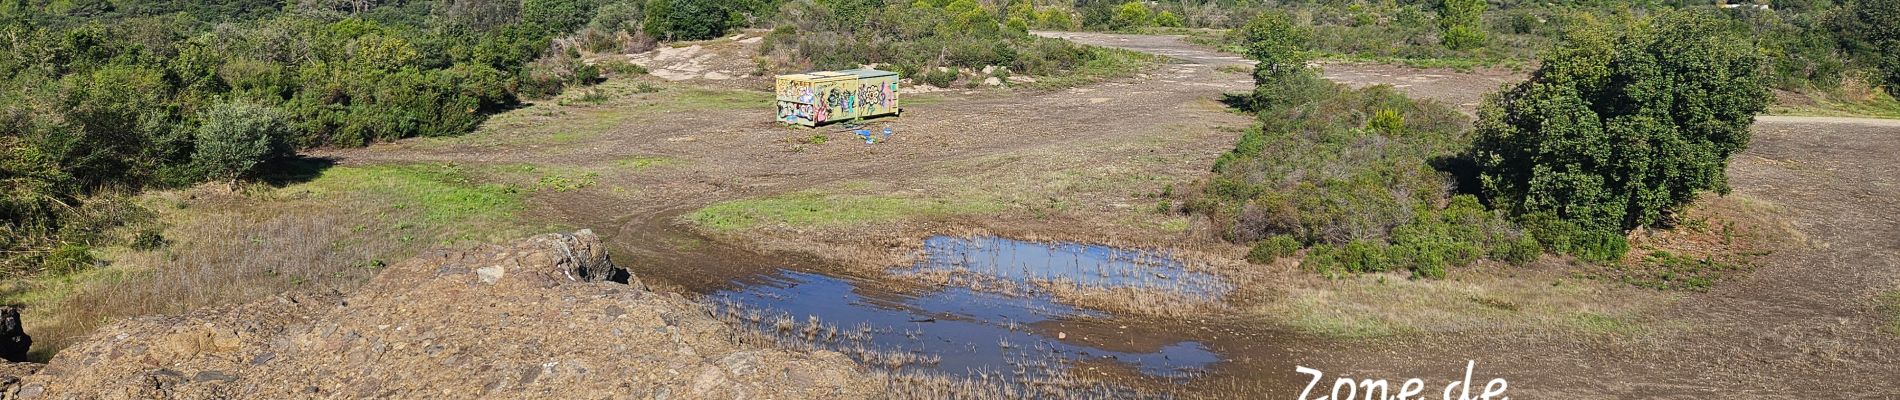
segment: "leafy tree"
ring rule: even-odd
[[[210,178],[234,181],[254,171],[256,167],[270,160],[287,155],[292,151],[287,140],[290,130],[283,114],[268,107],[239,102],[231,102],[217,105],[206,111],[197,132],[196,149],[192,158]]]
[[[1843,25],[1840,30],[1851,51],[1868,58],[1868,63],[1878,69],[1877,79],[1889,94],[1900,98],[1900,0],[1858,0],[1844,9]]]
[[[1038,27],[1051,29],[1075,29],[1079,28],[1074,17],[1067,11],[1059,9],[1051,8],[1040,11],[1036,13],[1036,24]]]
[[[1170,11],[1163,10],[1155,18],[1155,25],[1163,27],[1181,27],[1184,21],[1181,16]]]
[[[644,30],[650,36],[667,40],[700,40],[716,38],[724,34],[728,28],[731,16],[723,2],[712,0],[652,0],[646,5]]]
[[[1131,1],[1117,7],[1113,16],[1108,22],[1108,27],[1112,30],[1119,30],[1139,28],[1153,25],[1154,19],[1153,11],[1144,3],[1140,1]]]
[[[1524,218],[1556,218],[1572,230],[1621,243],[1623,231],[1662,222],[1691,202],[1700,191],[1728,191],[1724,170],[1730,156],[1746,147],[1755,115],[1763,111],[1772,98],[1764,83],[1763,58],[1748,40],[1732,36],[1720,20],[1699,13],[1667,13],[1629,30],[1580,32],[1549,53],[1531,79],[1491,98],[1481,109],[1473,152],[1485,193],[1494,206]],[[1559,239],[1539,236],[1540,241]]]
[[[1253,95],[1247,101],[1247,107],[1255,111],[1271,110],[1288,105],[1302,104],[1324,94],[1326,85],[1316,84],[1322,78],[1305,66],[1310,58],[1304,51],[1311,38],[1310,31],[1294,23],[1289,15],[1282,12],[1266,12],[1258,16],[1239,31],[1246,48],[1246,56],[1259,62],[1253,73],[1256,83]]]
[[[1455,50],[1461,50],[1482,47],[1487,39],[1486,34],[1482,27],[1482,16],[1487,5],[1485,0],[1444,0],[1440,10],[1441,42],[1448,48]]]
[[[1311,32],[1295,24],[1289,15],[1282,12],[1268,12],[1260,14],[1241,29],[1241,38],[1246,47],[1246,56],[1259,62],[1258,67],[1276,73],[1297,69],[1303,69],[1308,59],[1303,52],[1311,38]]]

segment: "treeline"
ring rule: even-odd
[[[1234,150],[1217,160],[1212,175],[1187,197],[1185,210],[1205,216],[1230,240],[1256,245],[1250,259],[1263,262],[1306,248],[1304,267],[1328,273],[1403,270],[1422,277],[1441,277],[1450,269],[1484,259],[1523,264],[1545,253],[1567,254],[1593,262],[1618,262],[1628,250],[1626,232],[1641,227],[1666,226],[1703,192],[1727,192],[1725,168],[1730,157],[1747,146],[1752,120],[1769,104],[1768,61],[1753,40],[1734,29],[1735,21],[1705,10],[1664,12],[1626,25],[1602,25],[1573,32],[1548,53],[1531,79],[1487,100],[1475,128],[1463,125],[1463,116],[1441,104],[1411,100],[1383,86],[1353,90],[1324,80],[1306,66],[1312,32],[1285,14],[1268,13],[1241,30],[1250,57],[1260,61],[1254,73],[1258,85],[1252,94],[1238,101],[1259,114],[1261,126],[1242,135]]]
[[[1720,10],[1719,16],[1738,23],[1724,27],[1753,40],[1770,59],[1769,82],[1782,90],[1830,92],[1849,82],[1862,81],[1892,89],[1900,79],[1900,51],[1895,51],[1898,4],[1896,0],[1781,0],[1769,2],[1661,1],[1399,0],[1305,1],[1239,0],[1181,0],[1173,1],[1079,0],[1066,12],[1074,12],[1083,29],[1131,31],[1159,27],[1236,29],[1262,12],[1282,13],[1311,32],[1310,51],[1333,57],[1443,65],[1522,63],[1530,61],[1573,31],[1605,24],[1626,25],[1675,10]],[[1245,45],[1235,29],[1216,43],[1238,48]]]
[[[855,68],[863,64],[880,64],[907,77],[945,88],[960,78],[959,70],[982,70],[974,80],[990,78],[1007,79],[1013,74],[1052,75],[1114,60],[1115,52],[1028,34],[1031,29],[1074,29],[1079,27],[1065,6],[1040,6],[1028,0],[979,1],[973,0],[928,0],[906,1],[863,0],[802,0],[785,3],[772,23],[773,29],[760,49],[765,58],[780,70],[798,70]]]
[[[651,45],[655,38],[702,39],[748,23],[773,2],[658,0],[231,0],[216,1],[0,0],[0,257],[0,265],[17,272],[47,266],[82,266],[91,262],[86,247],[106,242],[155,239],[113,237],[104,231],[126,218],[123,206],[101,195],[243,178],[300,148],[359,145],[408,137],[454,135],[471,131],[488,115],[531,99],[555,95],[567,86],[598,81],[601,71],[578,60],[583,46],[616,51]]]

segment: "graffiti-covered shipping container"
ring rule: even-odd
[[[777,76],[777,120],[785,123],[806,126],[815,126],[837,121],[897,114],[899,110],[898,95],[898,73],[871,69],[855,69]]]

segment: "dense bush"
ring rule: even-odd
[[[1772,100],[1764,83],[1763,58],[1749,42],[1732,35],[1726,20],[1685,12],[1662,15],[1633,30],[1581,32],[1548,55],[1532,79],[1497,96],[1481,108],[1473,157],[1481,171],[1485,192],[1494,206],[1518,216],[1545,215],[1575,228],[1537,230],[1539,241],[1566,241],[1599,259],[1620,257],[1623,231],[1664,222],[1704,191],[1727,191],[1725,169],[1730,156],[1747,146],[1754,117]],[[1555,231],[1573,231],[1568,239],[1546,236]]]
[[[1114,15],[1108,22],[1107,27],[1112,30],[1122,30],[1153,26],[1154,22],[1154,12],[1142,1],[1131,1],[1118,6]]]
[[[730,11],[723,2],[703,0],[651,0],[645,7],[644,31],[649,35],[665,40],[700,40],[714,38],[724,34],[731,24]]]
[[[74,2],[10,2],[0,6],[0,194],[0,263],[14,271],[74,254],[53,252],[61,246],[93,245],[93,240],[70,235],[104,226],[77,215],[95,193],[237,178],[294,147],[351,146],[406,137],[450,135],[471,131],[489,113],[518,103],[520,98],[551,95],[564,86],[596,80],[599,72],[578,62],[569,47],[552,45],[553,39],[588,24],[595,8],[609,0],[477,0],[434,2],[300,2],[286,7],[277,2],[92,2],[106,7],[68,7]]]
[[[1482,17],[1487,5],[1485,0],[1444,0],[1440,6],[1439,19],[1442,37],[1441,41],[1445,46],[1454,50],[1465,50],[1484,46],[1488,37],[1482,27]]]
[[[1246,256],[1247,260],[1254,263],[1263,264],[1269,263],[1277,259],[1294,255],[1301,247],[1299,240],[1290,235],[1276,235],[1255,243]]]
[[[245,103],[223,103],[211,107],[203,117],[195,138],[195,151],[191,158],[212,179],[235,180],[254,171],[260,164],[289,154],[291,150],[288,141],[289,127],[281,113],[271,108]]]
[[[1008,8],[991,8],[974,0],[895,2],[872,0],[802,0],[785,3],[775,21],[777,25],[761,46],[762,54],[774,60],[782,69],[799,70],[856,68],[866,64],[884,64],[888,68],[935,85],[957,80],[956,70],[999,66],[1016,74],[1049,75],[1084,68],[1108,58],[1111,51],[1078,45],[1067,41],[1032,36],[1020,27],[1005,27],[1009,18],[1026,19],[1040,12],[1018,7],[1011,18]],[[850,19],[845,16],[862,13],[862,19]],[[937,72],[940,67],[952,72]]]
[[[1187,210],[1205,216],[1231,241],[1254,244],[1247,257],[1254,262],[1269,262],[1309,244],[1303,267],[1324,273],[1373,273],[1377,271],[1407,271],[1422,279],[1438,279],[1452,269],[1484,260],[1526,265],[1544,253],[1536,239],[1471,195],[1456,195],[1451,163],[1471,147],[1471,131],[1465,127],[1465,118],[1444,104],[1409,99],[1382,85],[1355,90],[1322,79],[1305,65],[1307,32],[1283,13],[1265,13],[1241,30],[1248,56],[1261,62],[1254,73],[1257,86],[1245,106],[1260,116],[1260,127],[1244,132],[1232,151],[1214,160],[1214,173],[1189,197]]]
[[[1900,97],[1900,0],[1856,0],[1843,10],[1836,27],[1842,35],[1843,44],[1877,70],[1876,81],[1884,87],[1887,92],[1895,97]]]
[[[1437,167],[1467,151],[1472,139],[1461,114],[1441,104],[1411,100],[1384,85],[1354,90],[1322,79],[1304,65],[1304,32],[1284,14],[1268,13],[1243,28],[1248,56],[1261,61],[1255,72],[1257,87],[1248,105],[1259,115],[1260,127],[1243,132],[1234,149],[1216,160],[1213,173],[1189,199],[1186,210],[1206,216],[1231,241],[1256,243],[1248,258],[1258,263],[1289,254],[1303,243],[1312,245],[1302,265],[1326,273],[1409,271],[1421,278],[1439,278],[1450,269],[1486,259],[1515,263],[1531,262],[1542,252],[1539,245],[1514,224],[1486,208],[1472,195],[1456,195],[1453,176]]]

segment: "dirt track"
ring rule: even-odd
[[[1248,77],[1215,69],[1244,61],[1165,37],[1083,34],[1063,36],[1081,42],[1146,51],[1186,60],[1131,79],[1051,92],[990,92],[937,94],[942,100],[907,106],[906,117],[890,122],[900,139],[873,146],[847,142],[789,150],[789,139],[811,133],[777,127],[763,107],[633,119],[579,142],[517,146],[458,141],[442,145],[408,143],[328,154],[349,163],[440,161],[471,163],[529,162],[588,165],[634,156],[662,156],[685,161],[684,166],[602,177],[597,189],[535,195],[537,217],[602,231],[634,263],[637,273],[686,288],[717,286],[733,275],[771,265],[816,268],[822,260],[793,253],[756,253],[738,248],[872,249],[897,245],[934,229],[976,230],[1097,242],[1178,243],[1221,250],[1221,245],[1179,241],[1188,235],[1118,224],[1145,200],[1130,193],[1191,181],[1232,144],[1234,130],[1250,124],[1250,118],[1222,110],[1214,101],[1221,93],[1248,89]],[[1275,392],[1297,391],[1278,382],[1302,382],[1294,364],[1360,377],[1445,379],[1461,371],[1465,360],[1477,359],[1479,375],[1510,378],[1513,398],[1644,398],[1719,395],[1768,398],[1900,396],[1900,340],[1878,330],[1885,322],[1873,296],[1900,286],[1900,156],[1900,125],[1887,121],[1763,117],[1752,147],[1730,167],[1735,192],[1782,206],[1815,246],[1775,254],[1754,274],[1722,282],[1711,293],[1686,295],[1645,316],[1647,325],[1677,327],[1635,337],[1599,337],[1502,330],[1443,332],[1370,341],[1266,344],[1245,370]],[[844,231],[856,239],[809,236],[840,234],[834,230],[765,232],[740,243],[702,238],[681,227],[677,216],[714,202],[808,190],[837,191],[897,196],[994,195],[1011,208],[985,220],[916,221]],[[1383,66],[1325,65],[1325,76],[1357,85],[1387,83],[1404,92],[1472,109],[1482,95],[1513,76],[1500,70],[1468,73]],[[1127,176],[1159,176],[1103,188],[1052,181],[1075,174],[1122,179]],[[1044,197],[1067,206],[1048,216],[1025,210]],[[616,194],[607,187],[636,189]]]

